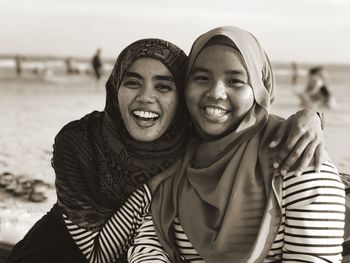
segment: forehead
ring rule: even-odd
[[[194,63],[193,67],[199,66],[200,67],[204,67],[208,69],[218,69],[222,67],[227,68],[231,70],[241,70],[246,71],[245,69],[243,57],[239,51],[227,45],[219,44],[215,44],[203,48],[196,59]]]
[[[135,62],[131,64],[127,71],[128,72],[136,72],[140,74],[161,75],[172,75],[169,71],[167,67],[159,60],[152,58],[138,58]]]

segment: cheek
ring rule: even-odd
[[[133,96],[132,92],[129,91],[125,89],[121,88],[120,88],[118,92],[118,97],[117,97],[120,113],[121,111],[122,115],[126,113],[128,111],[128,107],[130,106]]]
[[[236,92],[230,96],[231,98],[231,103],[233,104],[232,106],[237,109],[242,111],[246,111],[250,109],[252,106],[254,102],[254,95],[252,90],[249,86],[245,86],[245,87]]]
[[[197,106],[199,102],[201,96],[200,95],[199,89],[192,85],[188,85],[188,86],[185,92],[185,98],[187,107],[190,112],[193,112]]]
[[[176,113],[178,105],[178,97],[176,93],[171,93],[173,94],[168,94],[164,96],[159,99],[161,105],[162,111],[163,109],[164,114],[166,114],[166,119],[171,119],[169,120],[170,122]]]

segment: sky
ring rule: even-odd
[[[168,40],[178,45],[188,53],[193,42],[199,35],[215,27],[225,25],[233,25],[241,27],[251,32],[259,39],[272,61],[290,61],[320,63],[332,62],[339,63],[350,63],[350,0],[185,0],[21,0],[0,0],[0,54],[22,54],[91,57],[97,48],[102,48],[102,57],[109,58],[116,58],[119,53],[125,46],[138,39],[148,37],[156,37]]]

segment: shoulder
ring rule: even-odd
[[[53,151],[54,157],[57,157],[58,154],[62,154],[64,155],[68,153],[81,152],[91,151],[92,147],[92,136],[93,130],[97,130],[99,132],[103,117],[103,112],[94,111],[94,112],[88,114],[78,120],[71,121],[62,128],[56,136],[54,140]]]
[[[329,162],[322,163],[321,172],[316,172],[312,166],[305,170],[301,176],[296,176],[293,171],[283,178],[283,188],[286,207],[293,208],[311,204],[321,203],[325,204],[330,203],[344,205],[345,189],[337,170],[333,163]]]
[[[66,139],[74,137],[79,138],[85,138],[89,132],[89,128],[94,125],[101,123],[103,118],[104,112],[94,111],[90,113],[81,118],[82,119],[72,121],[65,125],[58,133],[55,138],[55,143],[62,141]]]
[[[327,161],[322,164],[320,172],[316,172],[314,166],[310,166],[303,172],[301,176],[295,176],[295,172],[292,172],[288,173],[288,175],[284,177],[284,182],[288,185],[292,184],[294,182],[302,182],[310,184],[314,184],[311,182],[318,182],[323,181],[323,184],[327,184],[327,182],[332,182],[330,181],[342,183],[337,169],[335,165],[330,161]]]
[[[273,114],[269,114],[268,120],[266,125],[265,129],[272,129],[277,127],[286,122],[286,119],[279,116]]]

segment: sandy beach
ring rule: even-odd
[[[64,125],[70,121],[81,117],[92,110],[103,110],[105,97],[104,84],[97,88],[91,76],[39,76],[24,75],[19,78],[12,75],[0,78],[0,110],[2,114],[0,121],[0,174],[4,172],[10,172],[17,176],[23,175],[35,179],[39,179],[50,185],[46,191],[48,199],[43,202],[34,203],[22,197],[16,197],[6,192],[4,188],[0,188],[0,239],[10,243],[14,243],[21,239],[34,223],[51,208],[52,204],[56,202],[56,197],[54,185],[54,172],[51,166],[52,148],[55,136]]]
[[[93,78],[87,75],[48,75],[36,76],[29,74],[18,77],[13,74],[0,75],[0,173],[10,172],[16,175],[25,175],[42,180],[50,185],[48,192],[48,199],[42,203],[34,203],[18,198],[13,198],[11,194],[5,193],[5,189],[0,189],[0,207],[1,211],[0,232],[0,240],[15,242],[20,239],[33,223],[45,213],[56,200],[54,185],[54,173],[50,163],[52,156],[52,147],[55,136],[64,125],[70,121],[77,119],[94,110],[103,110],[105,101],[104,78],[97,88]],[[319,109],[324,112],[325,120],[325,128],[324,132],[329,154],[340,172],[350,173],[350,153],[347,149],[350,145],[350,138],[347,134],[350,129],[350,72],[349,68],[340,68],[328,68],[330,89],[336,98],[338,104],[335,109]],[[276,78],[277,90],[276,99],[272,108],[273,113],[286,117],[298,110],[298,99],[295,92],[303,88],[305,84],[305,79],[303,75],[296,86],[291,85],[289,69],[276,68]]]

